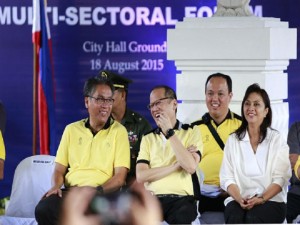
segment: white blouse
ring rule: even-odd
[[[265,140],[259,144],[255,155],[250,142],[249,135],[247,131],[244,138],[240,141],[237,139],[236,134],[231,134],[228,139],[225,146],[223,159],[220,172],[220,181],[222,189],[227,190],[228,186],[235,183],[239,188],[241,195],[246,198],[255,195],[261,196],[271,183],[275,183],[282,187],[282,191],[269,200],[271,201],[282,202],[286,202],[287,194],[287,189],[291,175],[291,168],[289,158],[289,148],[285,140],[278,131],[274,130],[268,128]],[[232,197],[228,197],[225,201],[225,205],[234,199]]]

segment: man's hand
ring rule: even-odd
[[[53,187],[49,190],[48,190],[44,196],[41,198],[49,197],[51,195],[55,194],[59,196],[60,197],[62,197],[62,190],[59,188],[55,186]]]
[[[167,130],[171,128],[173,128],[173,126],[169,117],[168,117],[163,113],[159,114],[159,115],[156,120],[157,126],[160,127],[164,135],[166,135]]]
[[[199,151],[195,145],[192,145],[188,147],[187,150],[191,153],[195,160],[195,161],[199,163],[201,159],[199,154],[197,152]]]

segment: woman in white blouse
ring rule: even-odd
[[[284,222],[286,214],[286,209],[287,189],[291,172],[289,158],[289,148],[285,139],[281,136],[279,132],[271,128],[272,118],[272,112],[268,95],[265,90],[260,88],[259,84],[252,84],[247,89],[242,104],[242,123],[239,129],[228,137],[224,150],[224,156],[220,172],[220,177],[221,187],[231,195],[225,201],[225,223],[231,224],[256,223],[280,223]]]

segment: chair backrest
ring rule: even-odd
[[[55,157],[48,155],[37,155],[26,158],[19,163],[15,171],[13,181],[11,194],[9,204],[6,210],[5,215],[7,216],[18,217],[35,218],[34,213],[35,207],[41,198],[51,187],[51,179],[53,172],[55,164]]]

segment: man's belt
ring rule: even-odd
[[[183,195],[167,194],[159,194],[155,196],[159,198],[167,197],[174,198],[187,197],[188,195],[185,196]]]

